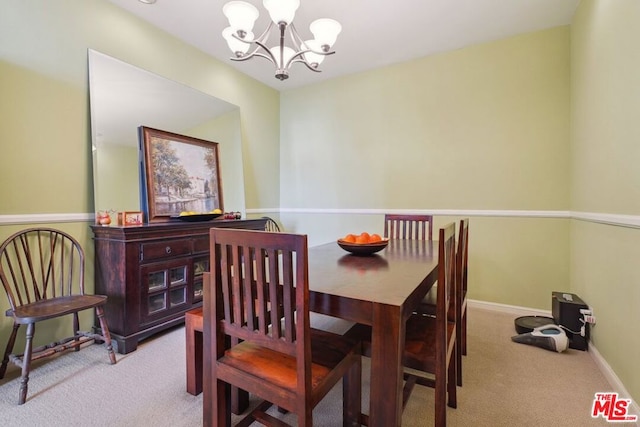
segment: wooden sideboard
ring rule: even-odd
[[[184,312],[202,305],[202,273],[209,270],[209,228],[235,228],[265,230],[266,219],[250,219],[246,220],[217,220],[206,222],[177,222],[150,224],[135,227],[93,226],[95,250],[95,293],[109,296],[105,312],[111,334],[119,353],[125,354],[136,350],[139,341],[156,333],[184,322]],[[96,322],[95,328],[100,329]]]

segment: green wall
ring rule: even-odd
[[[638,124],[640,105],[640,2],[636,0],[583,0],[575,15],[571,31],[571,100],[572,124],[571,207],[572,211],[606,214],[599,217],[620,223],[622,218],[632,225],[573,221],[571,229],[571,287],[593,307],[598,322],[592,330],[592,342],[622,382],[637,403],[640,399],[640,370],[637,362],[640,358],[640,335],[637,328],[640,323],[640,271],[637,266],[640,255],[640,232],[637,219],[640,211],[640,128]]]
[[[283,208],[301,208],[500,209],[567,210],[569,201],[568,171],[569,99],[569,27],[562,27],[476,46],[333,80],[301,89],[284,92],[281,96],[281,195]]]
[[[561,27],[453,51],[281,93],[281,206],[286,212],[280,214],[286,229],[309,233],[312,244],[330,241],[350,232],[382,232],[382,210],[454,210],[465,216],[474,211],[484,215],[470,218],[470,297],[474,299],[549,310],[552,291],[569,289],[569,222],[567,212],[569,205],[569,27]],[[526,217],[531,211],[551,212],[552,218]],[[438,218],[438,225],[455,218],[455,214]],[[327,209],[338,209],[338,214],[321,214]],[[362,210],[362,214],[349,214],[345,209]],[[500,211],[494,216],[487,211]]]

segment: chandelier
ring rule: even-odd
[[[294,15],[300,4],[300,0],[263,0],[263,5],[269,13],[271,20],[268,26],[261,35],[255,38],[252,30],[259,13],[256,7],[244,1],[230,1],[223,6],[223,14],[228,18],[230,26],[224,29],[222,34],[234,56],[230,60],[239,61],[244,61],[254,57],[262,57],[272,62],[276,68],[275,77],[281,81],[289,78],[289,70],[292,64],[298,62],[302,63],[314,72],[321,72],[318,68],[323,61],[325,56],[336,53],[330,50],[341,30],[341,26],[336,20],[323,18],[313,21],[310,25],[310,30],[315,38],[308,40],[302,40],[293,23]],[[269,36],[275,27],[279,33],[279,44],[272,47],[267,46]],[[285,40],[288,31],[293,47],[285,46]]]

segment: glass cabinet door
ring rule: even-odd
[[[204,257],[194,258],[193,271],[194,271],[193,288],[193,302],[202,301],[203,291],[203,273],[209,271],[209,257],[208,256]]]
[[[161,270],[163,271],[158,271],[150,273],[148,277],[148,285],[147,287],[149,292],[151,292],[166,288],[167,281],[166,276],[166,270]]]
[[[150,264],[141,266],[142,307],[141,314],[144,321],[151,321],[156,318],[160,318],[173,312],[176,307],[182,309],[189,303],[189,296],[188,292],[189,284],[189,275],[191,263],[191,259],[179,259],[166,262]]]

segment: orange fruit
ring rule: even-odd
[[[353,243],[357,242],[356,241],[356,236],[352,234],[347,234],[342,240],[346,242]]]
[[[376,234],[372,234],[370,237],[369,242],[373,243],[376,242],[380,242],[382,239],[380,235]]]
[[[363,232],[358,236],[356,238],[356,243],[369,243],[370,241],[370,237],[369,233],[365,232]]]

